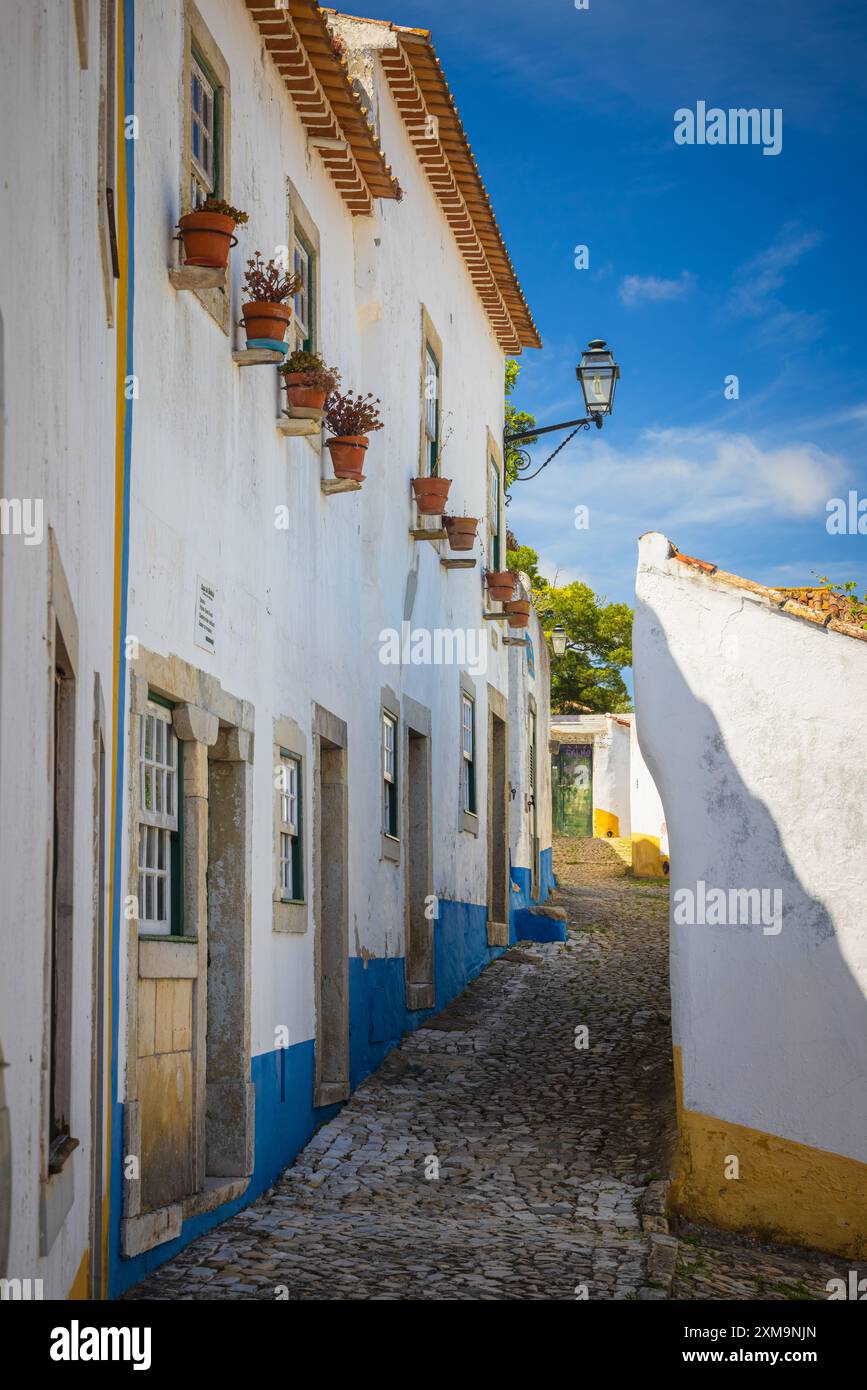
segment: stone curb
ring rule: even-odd
[[[671,1234],[667,1214],[667,1205],[670,1182],[664,1179],[651,1182],[647,1187],[641,1201],[639,1211],[642,1230],[649,1236],[648,1271],[648,1282],[665,1298],[670,1298],[676,1266],[679,1242],[676,1237]]]

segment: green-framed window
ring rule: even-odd
[[[146,934],[183,935],[183,743],[176,736],[172,723],[172,703],[151,693],[146,711],[139,715],[138,906],[139,930]]]
[[[189,83],[190,113],[189,136],[190,202],[192,207],[198,206],[209,196],[219,197],[222,193],[223,94],[218,82],[194,44],[190,54]]]
[[[317,258],[314,249],[296,225],[294,233],[293,262],[293,271],[301,277],[301,283],[294,296],[293,313],[296,336],[296,347],[311,352],[316,351],[315,309]]]
[[[424,419],[425,453],[428,472],[430,476],[437,476],[439,467],[441,395],[440,364],[437,356],[429,341],[425,340],[424,351]]]
[[[281,747],[280,754],[278,851],[279,855],[279,884],[282,901],[296,902],[304,900],[302,823],[303,807],[302,757]]]
[[[475,736],[475,702],[472,697],[462,692],[461,703],[462,793],[461,799],[462,811],[471,814],[476,814]]]
[[[383,787],[383,829],[385,834],[397,838],[399,831],[398,806],[398,756],[397,752],[398,720],[392,713],[382,711],[382,765]]]

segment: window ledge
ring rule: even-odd
[[[198,961],[197,938],[174,936],[139,937],[139,979],[167,979],[196,978],[198,974]]]
[[[221,269],[202,266],[181,265],[169,268],[169,278],[171,283],[176,290],[189,290],[196,291],[217,288],[225,289],[227,282],[227,272],[225,268]]]
[[[74,1201],[74,1165],[69,1161],[74,1151],[74,1147],[67,1151],[58,1171],[49,1174],[40,1184],[39,1205],[39,1253],[44,1256],[49,1254],[63,1226]]]
[[[49,1157],[48,1174],[50,1178],[60,1173],[76,1148],[79,1146],[80,1141],[68,1135],[61,1146]]]
[[[381,853],[380,857],[381,861],[385,861],[397,864],[400,862],[400,847],[401,843],[399,838],[383,831],[381,839]]]
[[[462,810],[460,830],[477,838],[479,834],[479,819],[477,814],[464,811]]]
[[[273,903],[273,914],[272,929],[274,933],[302,935],[307,932],[308,926],[308,905],[306,900],[284,900],[276,896]]]

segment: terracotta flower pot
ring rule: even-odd
[[[509,625],[516,628],[524,628],[529,625],[530,613],[530,599],[513,599],[504,603],[504,608],[509,616]]]
[[[363,469],[368,442],[367,436],[355,436],[335,437],[327,440],[326,444],[331,454],[332,465],[335,476],[339,479],[349,479],[360,482],[364,480]]]
[[[326,389],[318,386],[306,384],[306,373],[285,373],[284,378],[286,388],[288,405],[292,407],[321,410],[324,406],[327,393]]]
[[[422,515],[441,515],[444,509],[452,480],[436,476],[413,477],[412,484],[418,510]]]
[[[512,599],[515,587],[515,574],[510,571],[495,571],[487,570],[485,577],[491,601],[506,603]]]
[[[232,217],[212,212],[194,211],[182,216],[178,222],[184,247],[184,263],[191,266],[222,268],[227,267],[230,247],[238,243],[234,233],[236,224]]]
[[[443,524],[448,534],[449,545],[452,550],[459,551],[467,551],[473,549],[478,523],[478,518],[459,516],[443,516]]]
[[[274,341],[284,341],[292,315],[292,308],[287,304],[252,301],[242,305],[242,312],[247,339],[268,339]]]

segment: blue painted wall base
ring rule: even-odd
[[[349,959],[349,1030],[350,1082],[352,1089],[377,1068],[391,1049],[459,995],[504,949],[487,945],[487,905],[440,900],[438,918],[434,921],[435,1008],[410,1012],[406,1007],[404,958]],[[198,1237],[247,1206],[270,1187],[319,1127],[339,1111],[340,1106],[314,1108],[314,1041],[310,1040],[252,1058],[251,1075],[255,1090],[255,1140],[254,1171],[244,1195],[234,1201],[185,1222],[179,1237],[132,1259],[120,1258],[119,1214],[111,1233],[110,1296],[116,1297]],[[549,919],[535,918],[526,910],[530,902],[530,870],[512,868],[511,875],[519,890],[511,892],[511,940],[528,938],[522,922],[527,918],[538,925]],[[122,1168],[119,1138],[123,1133],[123,1104],[116,1104],[113,1120],[114,1173]],[[540,902],[547,897],[553,884],[550,849],[541,853]]]

